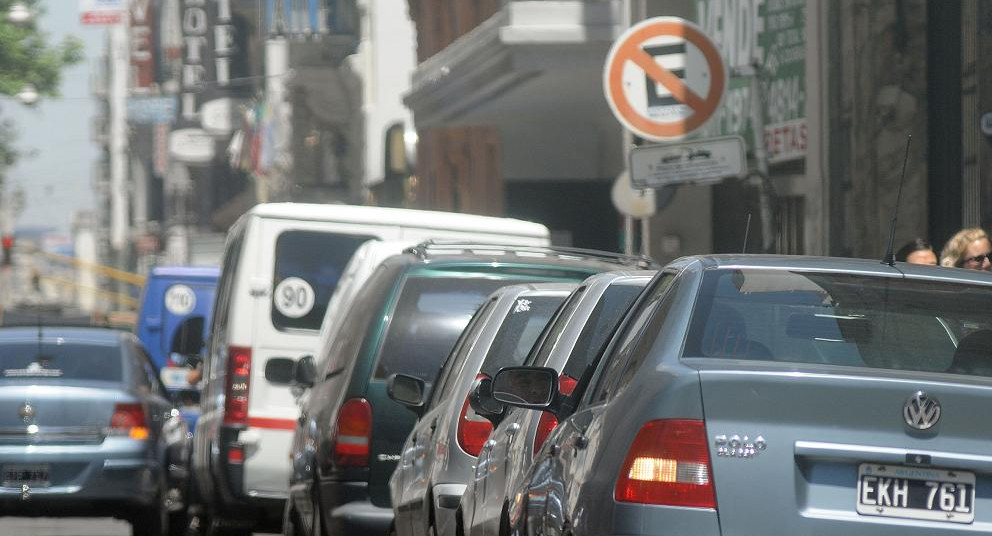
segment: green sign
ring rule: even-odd
[[[753,147],[754,139],[751,123],[750,77],[734,75],[735,69],[750,67],[756,59],[760,67],[760,81],[764,128],[763,140],[771,163],[803,158],[806,152],[805,85],[805,60],[806,46],[805,23],[806,0],[696,0],[697,22],[718,46],[729,68],[731,75],[724,101],[711,120],[702,130],[702,137],[743,135],[749,148]]]

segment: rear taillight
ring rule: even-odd
[[[227,460],[229,464],[244,464],[245,453],[242,445],[233,445],[228,447],[228,451]]]
[[[114,435],[127,436],[133,439],[143,440],[148,438],[149,432],[146,419],[145,411],[140,403],[116,403],[114,409],[110,423],[109,434]]]
[[[456,436],[460,448],[469,455],[475,457],[479,456],[484,445],[493,429],[492,421],[478,415],[471,407],[469,398],[467,397],[460,412]],[[479,373],[476,378],[477,381],[490,378],[485,374]]]
[[[687,507],[716,508],[714,485],[705,432],[704,422],[699,420],[652,420],[642,427],[630,447],[616,483],[614,496],[617,501]]]
[[[362,398],[348,399],[339,410],[336,430],[337,436],[334,442],[335,463],[339,466],[356,467],[368,466],[369,462],[372,425],[372,409],[368,401]]]
[[[554,428],[558,425],[558,421],[554,414],[547,411],[543,411],[536,429],[533,451],[534,455],[540,450]],[[574,390],[578,382],[569,376],[563,374],[559,376],[559,391],[564,395],[570,395]]]
[[[247,425],[248,417],[250,379],[251,365],[251,348],[231,346],[228,350],[227,373],[226,379],[224,424],[233,425]]]

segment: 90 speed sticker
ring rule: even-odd
[[[176,284],[169,287],[165,293],[164,300],[166,309],[172,314],[181,316],[191,313],[195,307],[196,303],[196,297],[194,292],[189,286],[181,284]]]
[[[273,298],[276,309],[285,316],[291,318],[300,318],[307,315],[313,309],[315,302],[315,293],[309,282],[297,277],[291,277],[283,280],[276,286]]]

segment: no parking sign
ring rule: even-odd
[[[608,55],[604,69],[604,93],[613,113],[624,126],[638,136],[655,141],[664,141],[681,139],[704,124],[714,113],[721,103],[727,84],[727,68],[715,44],[693,23],[677,17],[658,17],[643,21],[633,26],[614,43]]]

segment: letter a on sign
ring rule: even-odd
[[[674,17],[659,17],[643,21],[633,26],[614,43],[607,57],[604,72],[604,93],[613,113],[624,126],[638,136],[655,141],[665,141],[681,139],[703,125],[714,113],[722,101],[728,78],[726,66],[715,44],[693,23]]]

